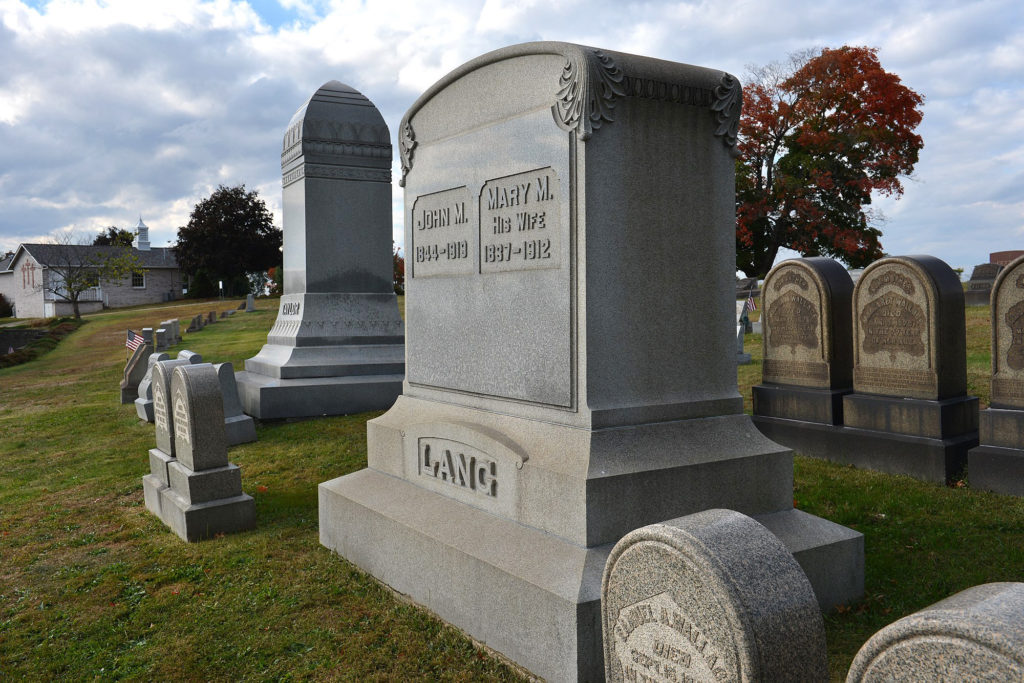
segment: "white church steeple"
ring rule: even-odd
[[[140,251],[149,251],[150,247],[149,234],[148,235],[149,228],[144,224],[140,214],[138,225],[136,227],[136,237],[133,243],[133,246]]]

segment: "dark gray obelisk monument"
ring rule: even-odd
[[[245,361],[245,371],[236,374],[239,394],[245,412],[261,420],[352,413],[389,408],[401,392],[404,375],[404,331],[393,287],[391,225],[391,147],[389,130],[377,108],[357,90],[333,80],[320,88],[293,116],[285,133],[282,156],[284,245],[284,291],[276,321],[260,354]]]

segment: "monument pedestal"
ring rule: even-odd
[[[763,384],[752,387],[753,410],[755,424],[762,417],[780,418],[797,421],[803,421],[828,425],[841,425],[843,421],[843,397],[851,393],[852,389],[827,389],[806,387],[795,385],[779,385]],[[779,442],[791,448],[796,447],[784,442]]]
[[[368,468],[319,485],[320,543],[470,634],[548,680],[597,680],[601,678],[600,585],[604,563],[614,542],[636,527],[725,505],[755,517],[787,545],[808,576],[823,610],[858,598],[863,592],[863,535],[792,508],[792,452],[765,439],[745,415],[727,415],[600,429],[583,429],[403,396],[387,414],[368,422]]]
[[[1019,447],[1024,429],[1024,410],[990,408],[979,412],[979,427],[980,445],[971,449],[968,455],[968,473],[971,487],[1009,495],[1024,496],[1024,450]]]
[[[404,337],[395,294],[306,294],[285,295],[281,299],[279,317],[258,355],[245,361],[246,370],[235,374],[241,404],[246,414],[261,419],[273,419],[356,413],[389,408],[401,392],[404,375]]]

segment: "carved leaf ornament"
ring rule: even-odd
[[[613,110],[616,98],[625,96],[622,71],[609,57],[599,50],[568,57],[559,80],[559,89],[553,109],[557,118],[567,129],[575,131],[581,140],[586,140],[605,122],[614,122]]]
[[[588,140],[596,129],[615,120],[614,111],[617,99],[627,96],[626,76],[611,57],[600,50],[590,48],[582,49],[577,48],[562,53],[566,61],[559,78],[558,89],[552,111],[557,122],[567,130],[575,132],[581,141]],[[743,98],[741,83],[733,76],[723,72],[720,83],[714,88],[714,100],[709,104],[716,121],[715,135],[722,138],[725,145],[735,154]],[[402,167],[402,177],[399,184],[404,187],[407,174],[411,171],[417,144],[411,122],[404,120],[399,137],[399,151]]]

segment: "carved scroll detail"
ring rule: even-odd
[[[613,111],[617,98],[625,96],[622,71],[611,58],[599,50],[590,50],[568,57],[559,80],[559,88],[556,101],[552,108],[555,117],[566,130],[575,131],[580,140],[587,140],[603,123],[614,121]]]
[[[722,137],[724,144],[733,151],[737,143],[738,129],[742,107],[742,88],[738,80],[730,74],[724,73],[719,85],[715,89],[715,100],[710,107],[715,114],[717,126],[714,135]]]
[[[399,182],[400,186],[404,187],[407,174],[412,169],[414,150],[417,144],[411,122],[405,121],[402,126],[399,136],[399,148],[402,170],[402,175]]]

